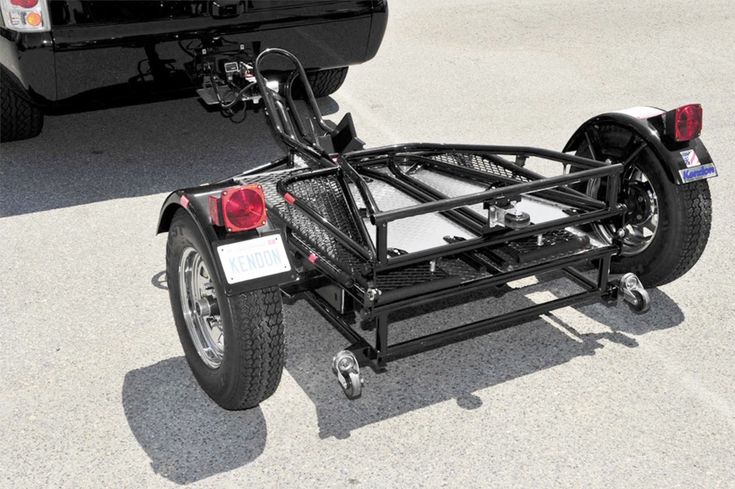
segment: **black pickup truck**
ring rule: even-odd
[[[348,66],[365,62],[377,54],[387,24],[388,8],[386,0],[175,0],[139,1],[93,0],[0,0],[2,19],[0,23],[1,120],[0,141],[9,141],[33,137],[40,133],[45,113],[150,101],[193,93],[200,79],[191,68],[203,54],[231,47],[258,51],[277,46],[296,53],[307,67],[315,95],[325,96],[337,90],[345,79]]]

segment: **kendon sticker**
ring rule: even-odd
[[[717,171],[714,164],[705,164],[707,165],[702,165],[696,168],[689,168],[680,170],[681,180],[685,183],[704,179],[717,176]]]

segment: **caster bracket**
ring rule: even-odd
[[[342,350],[333,358],[332,365],[332,370],[336,377],[343,391],[347,398],[352,400],[360,397],[364,383],[360,370],[358,360],[352,352],[348,350]]]
[[[632,273],[627,273],[620,278],[619,285],[619,289],[622,294],[623,299],[635,313],[646,313],[650,308],[650,297],[643,285],[636,275]]]

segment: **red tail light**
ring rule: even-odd
[[[12,5],[27,9],[35,7],[38,4],[38,0],[9,0]]]
[[[210,196],[209,200],[210,216],[214,225],[225,227],[228,232],[239,232],[254,229],[266,224],[266,208],[264,194],[260,185],[250,185],[241,187],[236,187],[223,191],[220,197]]]
[[[678,108],[670,113],[667,122],[667,131],[676,141],[681,142],[689,141],[699,136],[701,132],[702,128],[703,111],[701,105],[697,104],[690,104]]]

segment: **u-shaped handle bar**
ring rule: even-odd
[[[292,114],[291,116],[283,105],[279,106],[273,92],[267,85],[267,81],[262,71],[262,66],[265,59],[274,56],[279,56],[285,58],[292,63],[296,71],[296,78],[292,77],[286,84],[286,91],[291,92],[292,82],[297,78],[301,78],[309,106],[314,114],[316,122],[325,132],[332,134],[333,130],[324,120],[303,66],[295,55],[283,49],[277,48],[268,48],[259,54],[255,62],[254,69],[256,80],[266,107],[267,114],[274,130],[285,143],[295,149],[305,151],[315,157],[326,158],[330,166],[332,165],[329,155],[319,148],[305,141],[295,133],[295,128],[301,127],[300,115],[292,102],[291,93],[286,94],[286,102]]]
[[[329,134],[333,136],[334,132],[324,120],[302,64],[294,54],[279,48],[268,48],[258,55],[254,67],[255,74],[262,98],[265,102],[267,115],[275,132],[287,146],[310,155],[325,167],[339,166],[347,177],[355,183],[366,205],[368,215],[371,216],[380,211],[364,180],[350,164],[340,155],[334,162],[329,154],[319,147],[303,140],[296,131],[301,129],[300,115],[293,101],[291,93],[292,84],[295,79],[292,75],[286,83],[285,99],[278,93],[275,97],[273,92],[267,85],[267,81],[261,71],[263,60],[271,56],[280,56],[289,60],[295,66],[297,73],[296,78],[300,77],[307,96],[307,101],[320,127]],[[277,101],[276,96],[282,100]],[[288,106],[283,105],[284,100]]]

